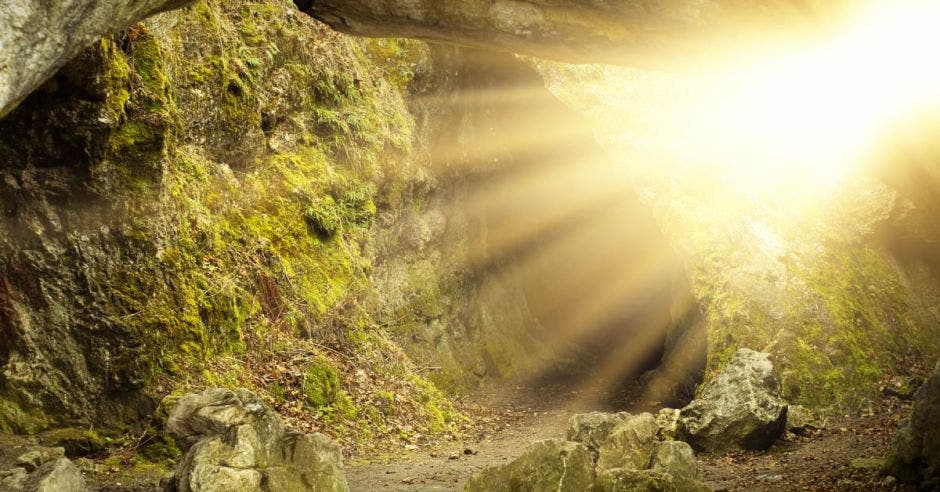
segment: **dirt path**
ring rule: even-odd
[[[570,391],[564,387],[543,387],[536,391],[529,387],[504,388],[497,392],[477,396],[466,407],[476,430],[463,440],[443,443],[432,447],[408,450],[389,456],[373,456],[350,460],[346,467],[347,477],[351,491],[362,492],[377,490],[400,491],[459,491],[472,475],[486,468],[507,463],[518,457],[527,446],[538,440],[565,437],[569,416],[594,407],[593,401],[596,395]]]
[[[366,462],[350,463],[346,470],[350,488],[353,492],[378,490],[399,491],[460,491],[469,477],[485,468],[507,463],[519,455],[533,441],[563,436],[570,412],[562,410],[546,411],[519,410],[505,413],[503,417],[493,417],[492,421],[481,426],[481,434],[465,441],[446,444],[436,448],[407,451],[390,461],[377,457]]]
[[[914,489],[903,486],[884,476],[875,467],[888,451],[891,438],[901,417],[910,413],[909,404],[891,399],[879,401],[865,416],[846,416],[830,421],[828,429],[804,436],[788,435],[765,453],[740,452],[720,457],[701,456],[699,461],[704,480],[717,491],[906,491]],[[542,410],[535,407],[496,409],[477,435],[463,442],[455,442],[428,449],[411,450],[389,457],[374,457],[347,464],[348,483],[353,492],[378,490],[401,491],[460,491],[469,477],[485,468],[510,462],[535,440],[564,437],[568,417],[585,409]]]

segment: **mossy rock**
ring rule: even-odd
[[[96,455],[103,453],[114,441],[113,439],[103,436],[97,431],[92,429],[72,428],[62,428],[53,430],[40,434],[39,439],[42,445],[50,447],[63,447],[68,457],[78,457]]]
[[[338,372],[326,359],[318,359],[310,364],[305,372],[302,387],[306,402],[310,405],[316,408],[326,407],[337,403],[341,388],[341,384]]]

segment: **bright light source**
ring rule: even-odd
[[[761,47],[758,40],[745,50],[752,56],[712,67],[693,67],[686,73],[670,73],[606,67],[562,68],[548,74],[552,90],[562,98],[602,120],[606,140],[620,146],[626,163],[635,169],[668,168],[674,174],[708,174],[710,180],[722,180],[728,188],[747,195],[781,195],[782,189],[799,194],[800,200],[823,195],[875,155],[877,145],[896,122],[940,100],[940,0],[859,2],[855,15],[826,37],[791,40],[790,44]]]
[[[891,123],[930,102],[940,99],[940,64],[936,62],[940,47],[940,1],[892,2],[866,11],[841,34],[827,42],[808,43],[789,53],[769,57],[762,62],[712,74],[704,85],[705,96],[692,104],[689,138],[708,160],[720,161],[734,169],[743,187],[784,178],[797,177],[809,186],[831,185],[871,154],[873,144]]]

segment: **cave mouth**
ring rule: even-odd
[[[536,323],[534,338],[549,349],[550,355],[517,382],[522,391],[540,395],[551,394],[552,406],[578,408],[583,410],[644,411],[666,407],[681,408],[691,400],[704,372],[706,353],[703,317],[674,254],[651,220],[640,219],[642,209],[634,208],[633,220],[620,227],[621,234],[612,235],[613,221],[622,221],[622,213],[612,212],[609,217],[595,216],[596,225],[579,228],[578,246],[570,249],[553,247],[549,263],[531,265],[519,272],[528,308]]]
[[[521,361],[498,391],[511,399],[529,400],[543,406],[625,410],[643,407],[680,406],[690,400],[704,367],[705,344],[700,319],[683,261],[649,206],[639,199],[627,167],[598,143],[593,122],[561,101],[547,88],[544,74],[516,57],[464,51],[462,68],[466,76],[450,100],[459,101],[455,121],[434,155],[454,156],[453,141],[460,141],[464,125],[489,130],[481,135],[484,144],[471,150],[468,169],[485,171],[473,174],[468,195],[474,198],[461,208],[485,225],[485,235],[472,243],[470,260],[481,276],[520,291],[528,322],[528,353],[516,354]]]

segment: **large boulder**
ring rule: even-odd
[[[643,469],[648,468],[653,451],[654,445],[658,441],[657,434],[658,428],[655,417],[648,413],[643,413],[629,418],[617,425],[610,433],[608,438],[599,449],[598,469],[603,470],[616,468],[637,469]]]
[[[699,397],[681,410],[678,425],[678,436],[699,450],[717,453],[724,452],[736,447],[760,450],[769,448],[785,430],[788,406],[779,396],[779,383],[774,374],[769,354],[740,348],[714,380],[704,386]]]
[[[517,459],[506,465],[485,470],[471,478],[464,489],[468,492],[534,491],[545,492],[581,492],[587,490],[594,481],[595,475],[593,458],[588,448],[583,444],[561,440],[543,440],[533,444]]]
[[[568,421],[567,440],[584,444],[596,455],[603,443],[607,441],[613,429],[625,420],[631,417],[627,412],[612,413],[598,412],[591,412],[572,416]]]
[[[889,472],[908,482],[919,483],[924,490],[940,490],[940,362],[938,362],[930,377],[915,393],[912,415],[903,421],[892,442],[892,455],[889,460],[888,467]]]
[[[83,492],[89,490],[79,469],[64,455],[64,448],[50,448],[31,445],[7,445],[0,448],[0,490],[14,492]]]
[[[216,388],[183,397],[173,409],[167,422],[167,430],[186,452],[174,474],[165,484],[168,491],[189,492],[232,490],[242,492],[349,491],[342,469],[342,459],[340,447],[321,434],[304,435],[289,430],[275,413],[268,408],[254,395],[246,390],[233,391]]]

